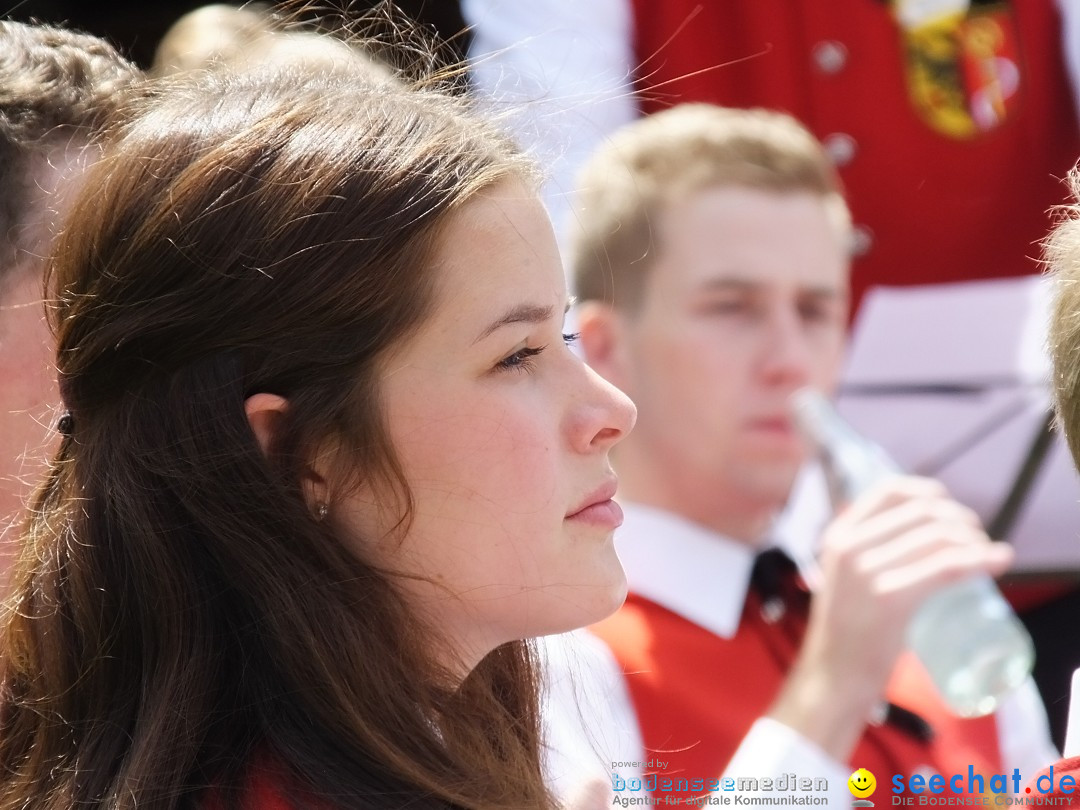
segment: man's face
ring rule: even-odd
[[[709,522],[709,510],[721,501],[783,505],[807,449],[792,421],[788,400],[793,391],[808,385],[830,392],[834,388],[842,357],[847,315],[848,263],[842,229],[823,198],[809,193],[779,193],[724,186],[706,190],[668,208],[657,221],[657,254],[647,277],[641,309],[621,316],[618,376],[612,381],[628,392],[640,408],[637,429],[625,444],[632,463],[652,465],[650,479],[670,488],[668,503],[691,518]]]

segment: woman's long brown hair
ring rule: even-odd
[[[341,463],[341,485],[374,480],[407,518],[408,490],[389,446],[379,404],[377,362],[419,324],[435,299],[429,251],[445,217],[489,185],[527,170],[511,146],[449,95],[344,77],[283,75],[205,78],[151,93],[94,169],[55,254],[51,277],[61,390],[72,420],[29,523],[16,593],[3,632],[3,687],[0,720],[0,808],[170,808],[198,806],[209,785],[228,802],[253,761],[269,763],[297,786],[300,807],[312,796],[340,807],[548,807],[540,773],[535,670],[523,641],[496,649],[459,685],[433,659],[438,629],[419,625],[386,572],[346,550],[331,518],[319,522],[301,491],[305,459],[332,447]],[[269,456],[262,453],[244,416],[244,399],[257,391],[281,394],[290,404]]]

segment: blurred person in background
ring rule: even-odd
[[[1069,0],[778,0],[602,0],[578,4],[552,0],[463,0],[462,9],[475,34],[471,51],[475,84],[515,123],[518,137],[551,172],[544,196],[560,234],[572,232],[569,200],[576,170],[613,131],[632,120],[682,102],[701,101],[736,107],[767,107],[794,115],[821,141],[840,176],[853,214],[850,317],[856,317],[865,291],[875,285],[933,284],[1038,273],[1038,244],[1050,227],[1049,209],[1061,200],[1061,181],[1080,154],[1077,100],[1080,96],[1080,4]],[[1030,629],[1038,651],[1035,677],[1048,707],[1063,707],[1080,653],[1058,645],[1058,627],[1080,607],[1075,572],[1047,572],[1039,578],[1004,582],[1003,590]],[[1052,712],[1054,739],[1063,740],[1064,711]]]
[[[631,591],[621,611],[589,630],[603,645],[585,643],[581,678],[575,677],[572,645],[562,674],[553,674],[550,775],[564,795],[614,762],[655,763],[643,769],[660,778],[698,780],[699,787],[655,793],[688,800],[719,775],[828,777],[832,806],[850,802],[846,778],[863,767],[884,781],[886,774],[1022,773],[1029,775],[1056,757],[1038,694],[1030,679],[990,716],[969,720],[953,716],[904,642],[908,622],[927,595],[980,569],[1000,575],[1011,557],[1007,545],[990,543],[972,511],[952,500],[938,481],[901,477],[856,500],[826,528],[821,544],[819,581],[811,595],[782,551],[803,559],[805,551],[773,533],[808,451],[790,412],[789,397],[804,386],[831,393],[839,374],[847,324],[850,219],[834,169],[817,140],[791,117],[773,112],[684,104],[621,129],[587,164],[579,180],[571,267],[579,298],[578,319],[583,354],[596,371],[634,397],[640,412],[636,429],[614,454],[626,519],[616,539]],[[572,695],[575,679],[585,684],[586,702],[579,709]],[[628,781],[641,775],[628,767],[618,778]],[[593,740],[609,746],[590,755]]]
[[[1055,284],[1056,294],[1050,322],[1049,344],[1053,361],[1057,425],[1063,432],[1075,464],[1080,470],[1080,170],[1074,168],[1069,177],[1073,201],[1059,211],[1060,219],[1045,244],[1046,262]],[[1050,797],[1065,805],[1080,805],[1080,795],[1077,787],[1080,782],[1080,757],[1075,750],[1065,750],[1066,758],[1053,764],[1031,781],[1030,792],[1039,797]],[[1080,715],[1077,708],[1080,697],[1075,688],[1079,671],[1073,682],[1071,715],[1073,724]],[[1080,727],[1069,728],[1072,742],[1080,740]],[[1062,638],[1071,638],[1075,647],[1075,634],[1065,633]]]
[[[391,79],[392,71],[361,49],[337,37],[320,34],[288,23],[286,17],[277,17],[269,6],[255,3],[240,7],[223,4],[212,4],[200,7],[182,16],[167,31],[158,46],[151,69],[153,75],[166,75],[186,70],[219,68],[248,69],[268,64],[291,64],[310,70],[328,69],[369,70],[373,78]]]
[[[0,591],[5,584],[14,548],[12,526],[19,522],[24,502],[43,472],[57,418],[58,396],[52,346],[42,299],[44,261],[59,221],[100,150],[92,142],[120,102],[124,90],[138,78],[139,72],[109,44],[95,37],[52,26],[0,21],[0,179],[4,192],[0,207],[0,538]]]
[[[155,62],[155,51],[168,30],[180,17],[206,4],[204,0],[160,0],[152,4],[137,0],[113,0],[109,3],[89,3],[84,0],[21,0],[5,14],[12,19],[47,22],[88,32],[107,39],[139,66],[148,68]],[[407,17],[436,34],[455,54],[443,64],[458,64],[464,59],[467,36],[457,0],[403,0],[392,4]],[[385,0],[351,0],[346,4],[308,4],[308,12],[302,12],[305,19],[326,22],[326,15],[353,19],[371,7],[392,5]],[[234,1],[230,6],[268,10],[273,14],[280,8],[296,8],[298,0],[265,0],[261,2]]]

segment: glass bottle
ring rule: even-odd
[[[907,627],[907,645],[920,659],[947,705],[960,717],[978,717],[994,712],[1004,696],[1023,683],[1032,670],[1035,649],[1028,633],[988,575],[978,575],[943,588],[926,599]],[[881,447],[864,437],[841,418],[827,398],[813,389],[801,389],[791,398],[796,424],[819,452],[834,508],[839,509],[889,477],[903,474],[897,464]]]

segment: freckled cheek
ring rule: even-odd
[[[537,420],[504,410],[475,413],[469,416],[415,417],[411,431],[407,422],[403,422],[395,443],[420,508],[433,503],[443,514],[472,512],[473,517],[480,513],[497,515],[504,519],[513,515],[536,513],[556,503],[558,476],[556,467],[557,445],[537,429]]]

